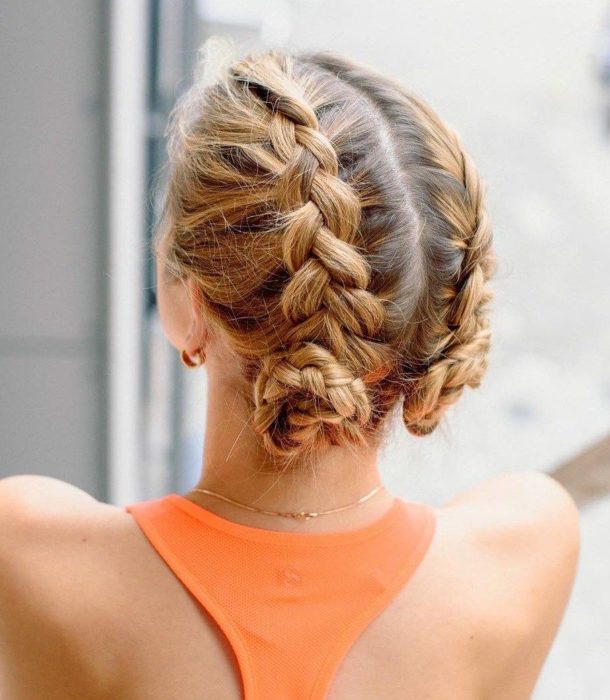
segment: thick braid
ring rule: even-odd
[[[367,290],[370,280],[370,266],[355,245],[360,219],[360,202],[355,191],[340,179],[337,155],[329,139],[322,133],[315,113],[292,78],[290,57],[274,54],[275,62],[262,64],[245,60],[231,67],[232,77],[253,92],[272,112],[269,139],[275,155],[283,165],[275,180],[276,206],[284,226],[282,248],[284,264],[290,276],[280,298],[282,312],[291,325],[278,350],[262,358],[260,371],[254,383],[254,427],[263,438],[268,451],[286,458],[307,448],[326,444],[359,443],[362,439],[362,428],[371,417],[371,406],[365,383],[366,374],[380,367],[380,351],[373,342],[384,322],[384,308],[381,301]]]

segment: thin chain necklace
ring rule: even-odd
[[[368,494],[352,504],[327,511],[319,512],[295,512],[291,513],[277,512],[259,509],[240,503],[220,494],[205,489],[197,488],[190,489],[196,491],[219,497],[224,500],[244,508],[254,511],[272,515],[278,515],[284,517],[301,520],[307,520],[311,518],[344,510],[355,506],[366,501],[374,495],[384,486],[380,484]]]

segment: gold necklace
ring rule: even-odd
[[[383,484],[380,484],[368,494],[352,504],[327,511],[319,512],[303,512],[287,513],[270,511],[254,508],[254,507],[239,503],[223,495],[210,491],[206,489],[196,488],[190,490],[200,492],[215,496],[239,506],[250,510],[267,514],[302,520],[307,520],[320,515],[334,513],[357,505],[369,499],[382,488]]]

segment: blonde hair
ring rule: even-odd
[[[490,335],[486,306],[493,296],[486,284],[494,270],[491,227],[486,213],[482,181],[456,133],[419,98],[400,85],[365,67],[330,52],[293,54],[276,50],[235,60],[209,85],[194,84],[177,102],[168,121],[168,177],[162,217],[167,244],[167,270],[177,277],[194,279],[201,292],[208,321],[225,333],[240,360],[246,400],[255,430],[268,452],[284,464],[332,445],[357,446],[380,433],[380,424],[400,398],[404,425],[415,436],[433,432],[446,408],[457,400],[465,386],[478,387],[487,365]]]

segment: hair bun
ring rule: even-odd
[[[263,435],[266,445],[270,452],[284,456],[321,444],[340,444],[346,441],[359,441],[358,426],[365,425],[370,416],[370,407],[364,382],[336,360],[333,354],[324,347],[308,341],[303,343],[296,349],[269,355],[262,360],[262,367],[255,383],[254,392],[256,407],[254,415],[254,426],[256,431]]]

